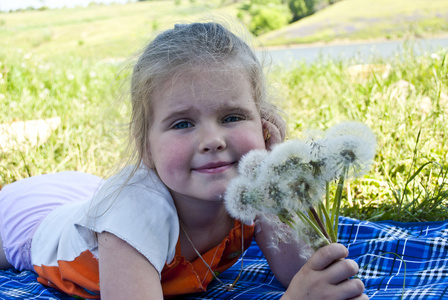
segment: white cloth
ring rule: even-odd
[[[98,257],[98,245],[96,234],[106,231],[111,233],[124,240],[136,249],[148,259],[160,274],[165,264],[173,260],[179,235],[179,224],[174,202],[168,190],[154,172],[142,167],[129,179],[130,166],[118,174],[106,181],[92,199],[82,203],[76,202],[59,207],[45,217],[35,232],[31,246],[32,264],[38,266],[58,266],[58,260],[72,261],[84,251],[89,250],[94,256]]]

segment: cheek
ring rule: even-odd
[[[157,171],[161,172],[165,170],[164,172],[176,169],[185,165],[185,163],[188,152],[186,148],[186,145],[182,143],[175,139],[174,139],[167,143],[163,143],[155,148],[155,153],[159,153],[153,158]]]
[[[154,159],[154,165],[158,175],[164,184],[170,189],[176,190],[183,187],[181,183],[185,181],[185,171],[187,167],[185,163],[186,160],[185,155],[185,151],[181,151],[181,148],[175,147],[166,147],[158,149],[159,153],[158,157]]]
[[[266,147],[263,136],[261,126],[259,128],[255,128],[249,131],[247,130],[240,130],[233,134],[235,144],[238,148],[241,153],[244,154],[249,151],[255,149],[265,149]],[[252,134],[248,134],[248,132],[252,132]]]

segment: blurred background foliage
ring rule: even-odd
[[[301,138],[310,130],[323,130],[340,121],[358,120],[370,126],[378,138],[378,152],[372,170],[365,177],[346,185],[342,214],[366,220],[426,221],[447,219],[448,180],[447,175],[448,147],[448,56],[446,47],[417,55],[411,45],[416,39],[448,36],[448,0],[344,0],[335,2],[317,1],[245,0],[161,0],[135,2],[122,5],[92,4],[86,7],[55,9],[32,9],[0,14],[0,125],[9,125],[22,121],[60,117],[61,124],[44,143],[24,149],[0,150],[0,186],[30,176],[67,170],[76,170],[107,177],[121,164],[126,143],[128,115],[127,78],[136,54],[154,35],[178,22],[200,20],[208,15],[238,17],[267,49],[274,45],[286,46],[300,44],[401,39],[406,40],[407,50],[389,58],[371,57],[368,63],[355,58],[344,60],[322,57],[312,63],[300,60],[283,65],[268,65],[267,72],[277,103],[286,112],[289,138]]]

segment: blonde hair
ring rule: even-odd
[[[267,98],[266,85],[263,68],[253,51],[246,42],[218,23],[210,22],[208,23],[196,23],[175,25],[173,29],[168,30],[160,34],[146,46],[134,67],[131,80],[131,94],[132,112],[129,130],[136,151],[135,164],[135,169],[142,163],[149,167],[153,167],[148,152],[148,141],[153,111],[152,107],[154,90],[161,87],[166,81],[183,71],[199,65],[218,69],[229,63],[236,63],[242,66],[242,70],[252,85],[256,104],[259,110],[261,117],[271,122],[279,128],[280,132],[285,133],[285,126],[275,106],[270,103]]]

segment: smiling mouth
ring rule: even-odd
[[[225,171],[228,169],[232,168],[235,164],[234,162],[220,162],[216,163],[210,163],[197,168],[195,168],[192,170],[200,173],[204,173],[211,174],[220,173]]]

